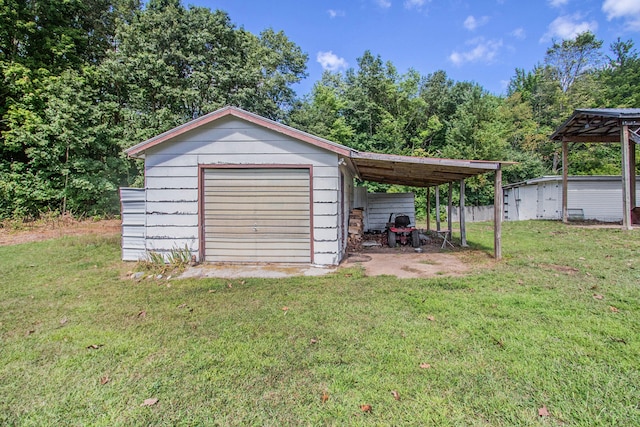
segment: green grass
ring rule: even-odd
[[[123,277],[134,265],[120,262],[118,238],[85,236],[0,248],[0,425],[132,426],[137,425],[420,425],[508,426],[517,425],[625,426],[640,425],[640,234],[636,231],[587,229],[550,222],[505,223],[503,238],[504,260],[465,277],[403,280],[390,277],[367,278],[357,267],[319,278],[220,280],[131,280]],[[491,247],[491,225],[473,224],[468,234],[473,247]],[[140,406],[147,397],[160,399],[154,406]],[[546,405],[551,415],[539,418],[538,409]],[[372,405],[372,412],[362,412],[362,404]]]

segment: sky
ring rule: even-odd
[[[299,96],[307,94],[321,77],[324,70],[343,72],[349,68],[357,69],[357,59],[367,50],[392,63],[401,74],[412,68],[424,76],[443,69],[453,81],[473,81],[496,95],[504,94],[509,81],[514,76],[516,67],[531,71],[535,65],[543,62],[546,50],[556,41],[573,38],[579,33],[590,30],[603,42],[603,52],[610,54],[609,45],[619,39],[634,41],[636,49],[640,51],[640,0],[270,0],[185,0],[186,4],[224,10],[235,25],[256,34],[268,28],[282,32],[308,55],[307,69],[308,77],[294,88]]]

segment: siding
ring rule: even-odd
[[[137,261],[146,257],[145,244],[145,190],[137,188],[120,188],[121,211],[122,227],[122,259],[126,261]]]
[[[186,133],[148,150],[145,159],[145,171],[147,194],[147,230],[146,249],[161,252],[187,246],[200,261],[198,223],[198,165],[311,165],[313,177],[313,207],[314,263],[323,265],[336,264],[340,261],[341,243],[338,238],[339,169],[338,164],[338,155],[309,144],[234,117],[225,117]]]
[[[505,220],[552,219],[557,220],[562,218],[562,178],[553,176],[542,178],[508,186],[504,188],[505,202]],[[622,201],[621,178],[614,176],[587,176],[583,177],[571,176],[568,182],[568,200],[567,207],[570,211],[582,212],[584,219],[590,219],[602,221],[622,221]],[[640,180],[637,180],[637,190],[640,190]],[[637,191],[638,200],[640,200],[640,191]]]
[[[353,207],[364,209],[364,227],[365,231],[384,230],[391,214],[404,214],[409,216],[411,225],[415,225],[415,198],[413,193],[367,193],[365,188],[361,187],[356,187],[354,191]]]

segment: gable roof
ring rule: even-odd
[[[124,151],[131,157],[143,158],[146,150],[206,124],[228,116],[236,117],[343,156],[348,159],[353,166],[359,178],[363,180],[391,184],[395,184],[419,187],[429,187],[456,181],[500,169],[502,165],[514,163],[508,162],[431,158],[393,155],[380,153],[362,152],[310,134],[235,107],[227,106],[177,127],[131,147]]]
[[[280,133],[308,143],[335,153],[346,156],[350,155],[351,149],[347,147],[279,123],[258,115],[232,106],[227,106],[200,117],[156,136],[133,146],[125,151],[129,156],[143,158],[145,151],[168,140],[204,125],[228,116],[236,117]]]
[[[625,124],[637,126],[640,125],[640,108],[621,108],[615,109],[604,108],[600,109],[576,109],[570,118],[563,123],[550,137],[551,140],[575,142],[620,142],[621,138],[621,127]]]

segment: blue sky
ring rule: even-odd
[[[401,74],[412,68],[424,75],[444,69],[449,77],[457,81],[474,81],[495,94],[502,94],[516,67],[529,70],[543,61],[546,50],[556,40],[571,38],[580,32],[591,30],[603,41],[606,53],[610,44],[618,38],[634,40],[635,46],[640,51],[640,0],[271,0],[191,0],[184,3],[227,11],[235,25],[257,34],[267,28],[281,30],[308,55],[308,78],[295,88],[300,96],[309,92],[324,70],[343,71],[357,65],[357,59],[367,50],[394,64]]]

